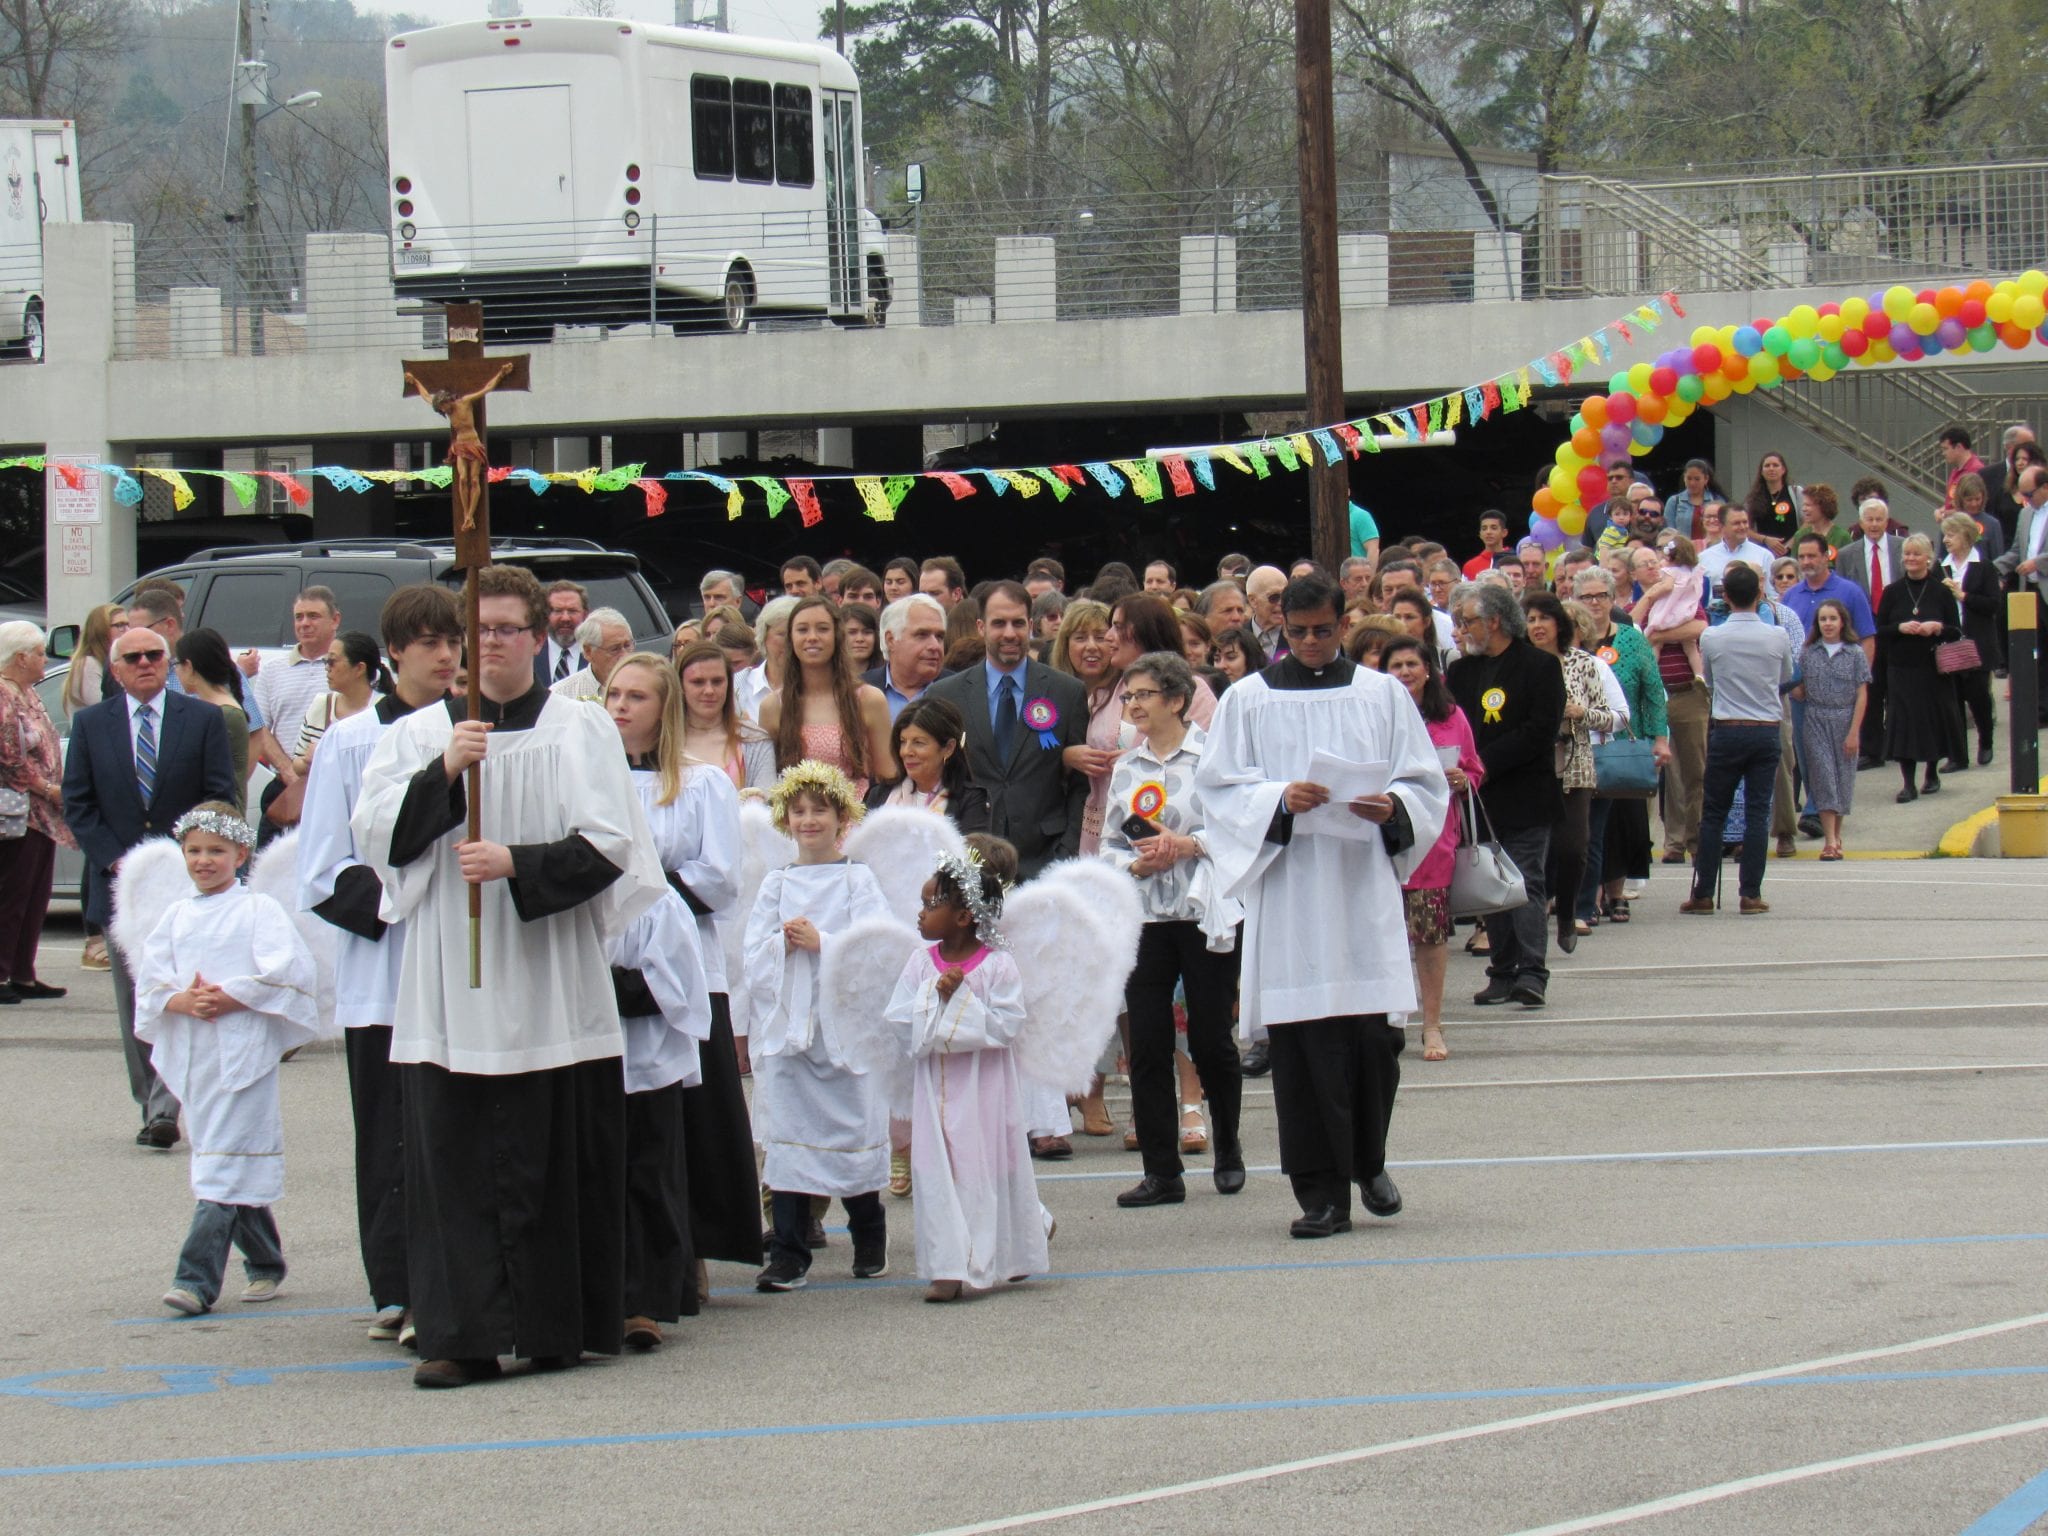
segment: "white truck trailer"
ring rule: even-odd
[[[41,362],[44,350],[44,287],[43,226],[49,223],[76,221],[82,217],[76,129],[70,120],[0,119],[0,352]]]

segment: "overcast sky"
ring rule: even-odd
[[[788,40],[815,41],[822,0],[727,0],[731,31]],[[486,0],[401,0],[388,4],[357,2],[359,10],[399,11],[443,22],[486,17]],[[675,15],[674,0],[617,0],[617,9],[622,16],[651,21],[672,21]],[[566,12],[569,6],[549,0],[526,0],[525,9],[528,15]]]

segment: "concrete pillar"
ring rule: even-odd
[[[560,473],[578,473],[596,464],[595,449],[592,439],[586,436],[545,438],[535,445],[536,458],[545,457],[547,461],[543,472]]]
[[[850,468],[854,460],[854,435],[851,427],[822,427],[817,430],[815,461],[820,467]]]
[[[313,534],[318,538],[389,537],[395,532],[395,494],[392,485],[372,481],[369,490],[359,493],[335,487],[319,476],[312,479]],[[391,445],[381,441],[349,441],[312,444],[311,466],[338,466],[360,470],[392,468]],[[353,615],[349,626],[376,633],[375,616]],[[356,622],[368,616],[373,622]]]
[[[49,419],[63,424],[45,448],[53,460],[124,463],[126,448],[109,442],[109,363],[123,341],[133,344],[133,228],[109,223],[50,224],[44,231],[47,350],[37,381],[51,403]],[[77,490],[65,485],[53,466],[46,476],[46,584],[49,624],[81,623],[86,611],[131,582],[136,574],[135,509],[114,500],[112,479],[87,473]]]
[[[995,241],[994,274],[994,318],[999,322],[1057,319],[1057,262],[1055,242],[1051,237],[1000,237]]]
[[[1698,274],[1694,286],[1704,291],[1725,291],[1748,286],[1739,281],[1739,265],[1737,259],[1742,248],[1742,236],[1740,228],[1724,226],[1702,230]]]
[[[1377,234],[1339,235],[1338,265],[1341,307],[1386,307],[1388,303],[1388,237]]]
[[[1473,298],[1477,301],[1520,299],[1522,283],[1522,238],[1521,234],[1486,231],[1473,236]]]
[[[225,351],[220,289],[212,287],[172,287],[168,291],[170,355],[174,357],[218,357]]]
[[[745,459],[753,456],[753,441],[751,435],[744,431],[722,431],[712,435],[712,465],[730,459]]]
[[[1778,282],[1787,287],[1804,287],[1810,282],[1810,265],[1808,248],[1802,241],[1772,243],[1767,247],[1766,261]]]
[[[306,236],[305,296],[307,345],[314,349],[398,347],[418,349],[423,343],[418,315],[399,316],[389,268],[389,245],[382,235],[325,233]]]
[[[891,288],[891,299],[886,321],[891,327],[923,325],[922,282],[919,243],[915,235],[891,231],[887,236],[886,261]]]
[[[1184,236],[1180,238],[1179,273],[1179,309],[1182,314],[1229,312],[1236,311],[1236,243],[1233,237],[1211,236]]]
[[[958,325],[990,323],[996,318],[993,299],[985,295],[972,296],[959,296],[954,299],[954,323]]]

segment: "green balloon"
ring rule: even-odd
[[[1679,398],[1689,404],[1695,404],[1704,398],[1704,383],[1698,374],[1686,374],[1680,376],[1677,382],[1676,392]]]
[[[1979,353],[1989,352],[1998,344],[1997,330],[1995,324],[1987,323],[1971,330],[1966,334],[1971,351]]]
[[[1773,325],[1764,332],[1762,340],[1764,350],[1773,356],[1782,357],[1786,356],[1792,344],[1792,339],[1788,331],[1781,325]]]
[[[1568,424],[1568,435],[1574,435],[1588,425],[1582,415],[1575,413]]]
[[[1827,342],[1822,345],[1820,350],[1821,360],[1830,368],[1839,371],[1850,366],[1850,359],[1838,342]]]
[[[1764,391],[1771,391],[1780,388],[1784,382],[1783,375],[1776,375],[1769,378],[1760,383],[1758,388]]]
[[[1608,382],[1608,395],[1634,393],[1626,370],[1613,374]]]
[[[1811,370],[1821,357],[1821,349],[1819,343],[1810,337],[1791,341],[1786,355],[1789,361],[1802,372]]]

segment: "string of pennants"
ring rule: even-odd
[[[1499,376],[1389,411],[1273,437],[1191,447],[1151,456],[1022,468],[925,471],[884,475],[726,476],[707,470],[677,470],[651,476],[638,462],[609,470],[545,473],[523,468],[491,468],[492,484],[523,485],[535,495],[571,485],[584,494],[641,491],[649,518],[665,513],[672,484],[701,484],[723,495],[729,520],[741,518],[752,495],[773,519],[793,503],[805,528],[823,521],[819,483],[851,483],[866,515],[877,523],[893,521],[903,501],[920,482],[938,482],[959,502],[985,492],[1028,499],[1045,492],[1058,501],[1093,486],[1114,500],[1128,491],[1146,503],[1217,488],[1216,465],[1264,481],[1277,467],[1289,473],[1380,452],[1380,435],[1420,444],[1436,433],[1520,410],[1529,404],[1535,387],[1569,384],[1578,370],[1606,365],[1618,341],[1625,346],[1685,312],[1679,294],[1668,291],[1575,341]],[[360,495],[378,484],[449,487],[453,471],[446,465],[422,469],[360,470],[328,465],[291,472],[87,464],[27,455],[0,459],[0,468],[51,472],[70,490],[87,490],[89,474],[109,477],[116,502],[134,507],[143,501],[145,477],[167,485],[180,512],[196,500],[192,479],[222,480],[242,508],[250,508],[266,480],[281,486],[294,506],[310,505],[314,480]]]

